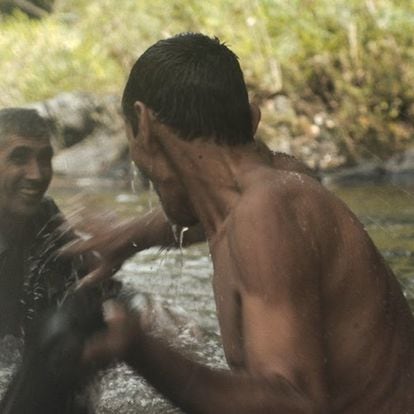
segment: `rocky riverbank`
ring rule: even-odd
[[[293,107],[289,98],[283,95],[278,95],[261,101],[262,120],[257,136],[266,143],[272,150],[285,152],[294,155],[319,173],[329,183],[385,182],[414,183],[414,144],[403,153],[391,155],[387,160],[380,159],[371,153],[369,159],[362,159],[350,166],[335,139],[338,127],[328,114],[316,111],[312,114],[299,113]],[[54,145],[56,152],[54,163],[55,175],[65,177],[102,177],[130,180],[130,173],[127,143],[125,138],[124,125],[117,96],[98,96],[82,92],[61,93],[50,100],[29,104],[52,122],[54,130]],[[138,180],[144,186],[146,180]]]

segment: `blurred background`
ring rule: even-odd
[[[252,98],[261,105],[264,117],[259,135],[274,148],[290,152],[304,159],[313,167],[323,170],[359,164],[362,160],[383,161],[413,145],[414,127],[414,48],[412,33],[414,25],[414,3],[410,0],[251,0],[212,0],[205,2],[194,0],[155,0],[149,1],[121,0],[0,0],[0,71],[0,106],[18,105],[49,99],[63,92],[83,91],[99,96],[120,94],[131,66],[141,52],[158,39],[185,31],[200,31],[218,37],[239,55]]]
[[[158,0],[0,0],[0,107],[24,105],[35,107],[56,124],[54,169],[56,174],[50,192],[66,214],[80,204],[95,211],[110,210],[122,216],[143,214],[158,202],[146,181],[130,165],[120,110],[120,95],[132,64],[145,49],[157,40],[185,31],[200,31],[220,38],[239,56],[252,101],[260,105],[263,119],[257,135],[274,150],[293,154],[318,171],[324,182],[355,211],[397,275],[414,311],[414,2],[410,0]],[[128,261],[118,275],[130,289],[157,303],[167,325],[174,326],[177,344],[207,363],[217,367],[224,365],[210,284],[211,266],[206,245],[199,245],[183,251],[162,252],[150,250]],[[103,376],[103,394],[98,405],[98,413],[159,413],[176,412],[123,366]],[[0,364],[0,385],[7,382],[10,371]]]

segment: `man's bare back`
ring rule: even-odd
[[[314,180],[296,172],[278,171],[263,168],[261,173],[255,172],[256,188],[247,188],[233,214],[226,222],[226,228],[218,233],[223,236],[211,243],[215,271],[214,283],[224,348],[229,365],[234,369],[254,370],[254,361],[244,358],[253,351],[246,349],[246,342],[257,343],[258,352],[269,346],[268,334],[276,336],[274,348],[280,353],[280,365],[276,360],[272,368],[275,353],[270,349],[268,370],[283,374],[294,382],[299,383],[311,394],[327,393],[330,401],[329,413],[399,413],[414,412],[414,320],[396,279],[373,244],[362,225],[343,203]],[[272,257],[271,270],[261,269],[256,260],[249,260],[249,252],[256,256],[258,250]],[[285,372],[284,360],[289,355],[294,355],[296,362]],[[320,333],[318,344],[309,343],[309,331]],[[253,314],[252,319],[244,320],[245,306],[252,307],[247,314]],[[292,320],[301,320],[295,332],[292,327]],[[290,335],[276,335],[275,333],[290,330]],[[254,274],[254,278],[243,279],[244,274]],[[253,209],[256,213],[252,223],[251,213]],[[255,336],[250,341],[247,333]]]

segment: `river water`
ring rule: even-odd
[[[153,249],[140,253],[126,263],[116,276],[123,282],[126,289],[134,293],[133,300],[137,307],[150,304],[154,307],[161,330],[165,331],[172,345],[181,349],[198,360],[213,367],[225,367],[224,357],[221,349],[210,280],[212,275],[212,268],[207,246],[201,244],[182,250],[161,251]],[[414,182],[412,186],[382,185],[335,187],[330,188],[348,204],[361,220],[391,266],[399,279],[414,311]],[[66,213],[70,212],[74,204],[82,203],[96,211],[110,210],[117,211],[119,215],[141,215],[157,204],[157,200],[153,192],[132,193],[127,187],[111,182],[91,183],[84,180],[66,187],[58,183],[52,186],[50,193]],[[141,380],[135,376],[123,365],[119,365],[103,373],[100,379],[100,394],[97,400],[97,412],[101,414],[112,413],[122,414],[137,413],[157,414],[178,412]],[[3,344],[3,356],[0,360],[0,387],[4,386],[10,376],[17,355],[13,344]],[[81,188],[74,193],[73,188]]]

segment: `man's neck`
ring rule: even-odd
[[[20,237],[24,227],[27,222],[27,218],[21,218],[11,217],[6,214],[1,214],[0,221],[0,254],[2,249],[5,249],[11,241],[18,239]]]
[[[209,238],[216,233],[249,184],[249,176],[256,166],[266,164],[256,150],[254,143],[241,146],[232,146],[218,145],[208,140],[198,139],[190,142],[184,141],[176,137],[169,137],[161,143],[164,153],[170,164],[176,179],[181,181],[189,198],[192,207],[203,226]]]

